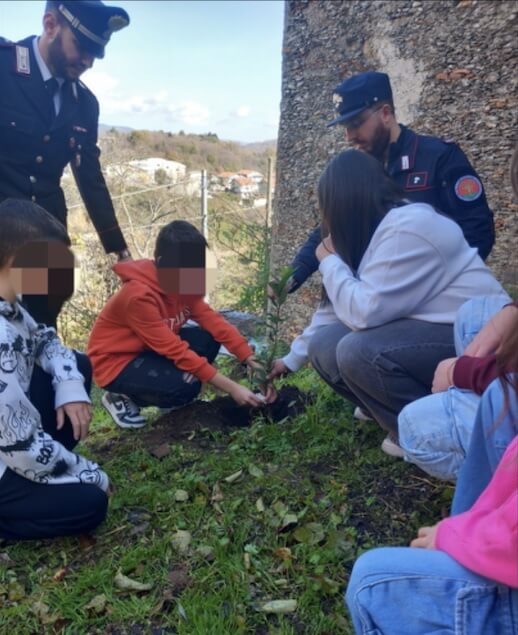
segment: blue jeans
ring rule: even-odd
[[[400,319],[378,327],[353,332],[343,324],[335,324],[321,329],[311,339],[308,350],[309,359],[317,372],[334,390],[353,403],[366,409],[385,430],[397,435],[397,417],[402,408],[409,403],[426,395],[430,392],[434,372],[437,365],[441,360],[454,355],[453,328],[452,324],[439,324],[409,319]]]
[[[127,395],[138,407],[153,406],[161,408],[172,408],[185,405],[193,401],[198,395],[202,386],[201,382],[193,375],[178,369],[170,359],[154,351],[147,350],[141,353],[126,366],[112,382],[103,387],[106,391]],[[199,327],[185,327],[180,330],[179,337],[188,343],[190,350],[212,363],[218,353],[220,345],[209,332]]]
[[[465,459],[469,445],[480,397],[474,392],[451,387],[445,392],[428,395],[409,404],[401,411],[398,418],[399,442],[405,453],[405,460],[415,464],[432,476],[447,480],[456,480],[460,468]],[[456,353],[459,357],[468,345],[489,319],[508,303],[508,299],[504,296],[496,297],[477,297],[466,302],[458,311],[454,327],[454,334]]]
[[[357,635],[515,635],[518,628],[518,591],[489,580],[466,569],[444,552],[403,547],[373,549],[362,555],[355,563],[346,593],[346,600]]]
[[[509,401],[507,409],[505,403],[504,392],[501,381],[497,379],[493,381],[483,394],[479,406],[476,416],[470,443],[466,458],[460,470],[452,504],[452,516],[469,510],[489,483],[507,447],[518,432],[518,396],[510,386],[508,392]]]

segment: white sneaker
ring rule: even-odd
[[[373,421],[373,419],[371,415],[360,407],[358,406],[354,409],[353,418],[362,421]]]
[[[398,458],[404,458],[404,451],[397,442],[391,435],[388,435],[383,441],[381,445],[381,450],[388,455]]]
[[[112,417],[115,422],[119,427],[129,429],[133,428],[136,429],[146,426],[146,419],[140,413],[139,407],[128,397],[124,395],[107,392],[105,392],[101,400],[103,405]]]

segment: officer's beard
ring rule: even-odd
[[[380,120],[373,133],[372,139],[367,150],[368,153],[383,163],[387,154],[390,143],[390,129],[386,128]]]
[[[49,43],[48,50],[48,65],[54,77],[67,78],[67,60],[63,51],[62,38],[62,34],[58,33],[54,40]]]

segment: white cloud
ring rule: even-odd
[[[190,125],[198,125],[208,123],[210,112],[206,107],[196,102],[190,101],[185,101],[178,105],[171,105],[169,108],[169,112],[174,120],[178,120],[182,123]]]
[[[105,72],[96,70],[89,70],[81,81],[83,81],[97,97],[102,102],[105,98],[109,98],[110,96],[117,87],[119,83],[119,79]]]
[[[249,116],[251,111],[250,107],[246,105],[240,105],[233,114],[235,116],[239,118],[245,118]]]
[[[93,70],[88,72],[85,83],[94,93],[99,101],[103,115],[132,114],[161,115],[167,120],[186,126],[206,124],[209,120],[210,112],[204,105],[192,100],[185,100],[176,103],[170,100],[167,91],[163,90],[151,95],[132,95],[125,98],[118,90],[119,80],[107,73]]]

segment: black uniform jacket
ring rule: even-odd
[[[458,145],[435,137],[419,135],[401,124],[401,133],[396,143],[390,145],[387,172],[403,189],[407,198],[412,202],[425,202],[456,221],[461,228],[468,243],[477,248],[481,257],[485,260],[489,254],[495,240],[493,215],[488,205],[481,181],[465,155]],[[305,244],[301,248],[291,265],[294,270],[294,283],[290,291],[297,289],[320,266],[314,252],[321,239],[320,226],[313,230]]]
[[[100,167],[97,140],[99,109],[97,99],[82,82],[65,82],[62,88],[60,113],[55,117],[52,97],[45,86],[33,50],[33,36],[15,44],[0,38],[0,201],[8,197],[28,199],[38,203],[66,226],[67,209],[60,182],[65,166],[70,163],[79,189],[89,215],[107,252],[119,251],[127,247],[118,224],[111,199]]]

